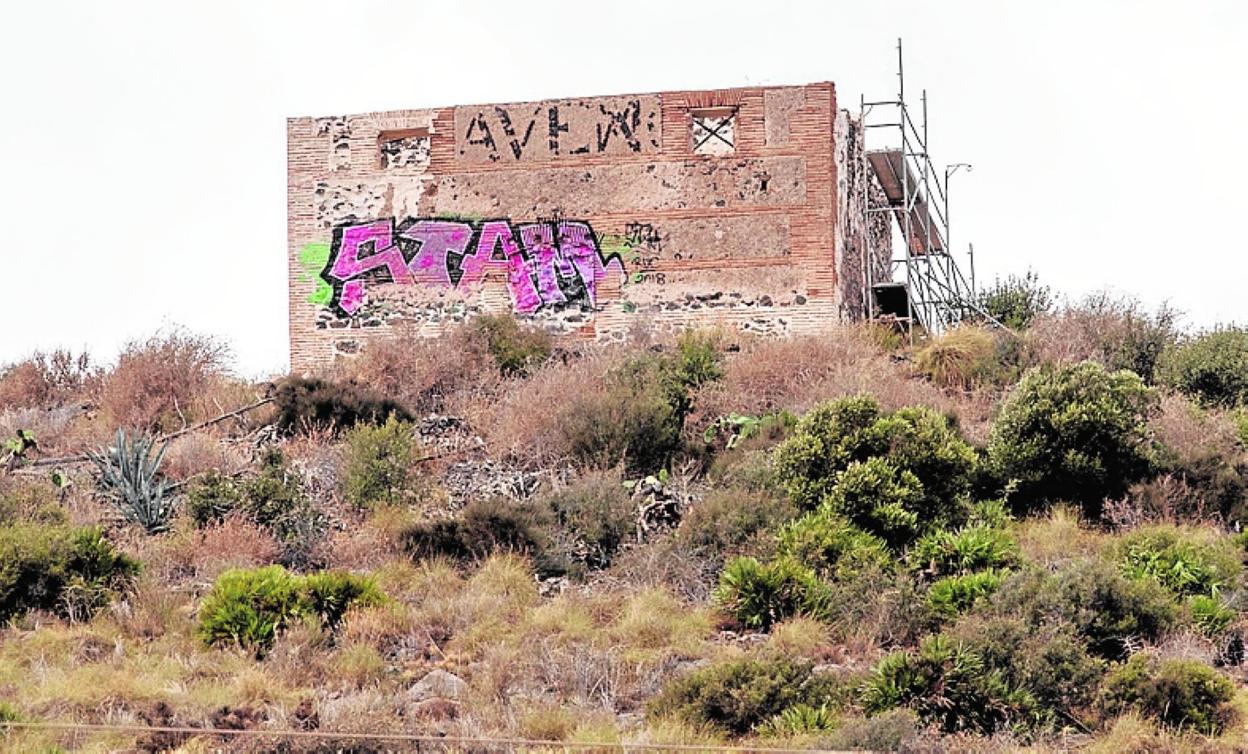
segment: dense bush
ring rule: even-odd
[[[1131,578],[1152,578],[1177,596],[1214,595],[1220,590],[1238,584],[1242,564],[1233,544],[1228,539],[1222,543],[1203,541],[1194,533],[1171,526],[1154,526],[1130,532],[1118,543],[1123,572]]]
[[[371,579],[350,574],[331,572],[301,576],[290,573],[279,565],[254,569],[231,569],[220,575],[200,604],[198,633],[207,645],[230,643],[262,651],[270,646],[280,631],[292,622],[306,618],[317,620],[330,629],[339,622],[346,610],[355,605],[366,606],[380,604],[386,598]]]
[[[820,617],[826,614],[831,592],[812,569],[790,558],[782,557],[765,564],[752,557],[740,557],[729,563],[722,572],[714,594],[715,601],[738,622],[749,628],[767,630],[776,622],[798,615]]]
[[[782,657],[739,658],[698,668],[668,684],[649,704],[650,714],[677,717],[694,726],[710,726],[735,735],[744,735],[794,708],[839,708],[847,700],[847,685],[833,675],[812,673],[812,663]]]
[[[524,327],[510,314],[496,315],[479,315],[468,322],[465,326],[469,343],[487,352],[504,376],[526,375],[547,360],[553,349],[553,338],[545,332],[531,327]]]
[[[858,395],[823,404],[801,418],[794,433],[775,450],[776,475],[797,505],[810,510],[825,500],[842,481],[842,474],[855,462],[866,462],[874,458],[885,458],[903,478],[907,489],[915,486],[909,475],[922,487],[912,500],[909,490],[901,507],[924,528],[958,522],[965,516],[964,504],[977,465],[974,450],[960,438],[950,419],[924,407],[907,407],[885,415],[873,398]],[[858,490],[845,489],[845,496],[863,495],[872,477],[889,472],[878,465],[855,473]]]
[[[69,351],[58,349],[50,353],[36,352],[23,361],[0,368],[0,408],[30,408],[64,404],[82,396],[83,392],[99,378],[99,370],[91,365],[89,355],[85,352],[76,356]]]
[[[271,389],[277,412],[275,423],[279,430],[288,434],[316,429],[345,430],[359,423],[381,424],[390,416],[407,421],[413,419],[408,411],[396,402],[353,383],[334,383],[322,379],[290,376],[280,381]]]
[[[826,505],[818,508],[780,529],[778,548],[779,553],[815,569],[821,576],[834,580],[849,579],[868,569],[890,570],[895,559],[884,540],[859,528]]]
[[[1006,401],[991,430],[987,451],[998,473],[1015,488],[1011,501],[1024,511],[1042,503],[1065,501],[1079,503],[1090,516],[1099,518],[1104,498],[1122,496],[1131,484],[1145,477],[1151,471],[1153,455],[1147,432],[1147,418],[1155,403],[1154,393],[1134,374],[1124,371],[1110,373],[1098,364],[1087,362],[1059,369],[1044,366],[1030,372]]]
[[[895,549],[900,549],[916,537],[922,528],[944,522],[920,519],[921,514],[936,512],[926,510],[924,504],[924,486],[914,474],[898,467],[883,457],[874,457],[862,462],[855,461],[837,475],[837,482],[820,504],[819,509],[844,517],[857,526],[882,539]]]
[[[861,703],[870,715],[900,707],[907,707],[915,711],[925,723],[938,725],[945,733],[966,731],[989,734],[1013,724],[1029,723],[1034,712],[1035,700],[1024,691],[1010,688],[999,671],[989,669],[979,655],[966,646],[939,635],[925,638],[914,652],[896,652],[880,661],[863,689]]]
[[[106,602],[110,594],[129,585],[139,569],[138,562],[116,551],[98,528],[82,528],[21,522],[0,526],[0,623],[33,609],[49,610],[71,618],[87,617]]]
[[[536,504],[550,509],[568,555],[592,568],[600,568],[608,566],[618,550],[633,534],[636,526],[635,505],[617,472],[590,472],[582,475],[568,485],[543,495]]]
[[[1165,384],[1210,405],[1233,407],[1245,403],[1248,398],[1248,330],[1233,327],[1213,331],[1193,338],[1168,350],[1162,360],[1160,375]]]
[[[1002,572],[992,570],[946,576],[937,580],[930,586],[927,599],[930,607],[936,614],[947,618],[951,618],[972,609],[979,601],[987,598],[997,591],[1004,579]]]
[[[981,309],[998,322],[1013,330],[1022,330],[1027,328],[1035,318],[1050,311],[1053,305],[1053,295],[1049,286],[1042,284],[1034,271],[1029,271],[1023,276],[1010,275],[1003,280],[999,278],[990,286],[978,290],[978,302]]]
[[[530,503],[519,503],[500,498],[483,498],[470,503],[455,517],[417,523],[401,531],[398,538],[404,550],[413,558],[445,557],[462,561],[480,560],[495,552],[510,552],[524,555],[532,559],[539,574],[544,576],[559,575],[567,571],[567,564],[556,550],[551,537],[554,521],[549,509]]]
[[[1055,724],[1061,726],[1071,720],[1091,722],[1089,711],[1106,668],[1106,662],[1089,654],[1083,641],[1065,624],[1033,626],[1016,617],[985,617],[973,614],[960,621],[945,633],[950,639],[970,647],[990,669],[999,671],[1010,688],[1024,689],[1034,697],[1040,710]]]
[[[347,432],[346,439],[344,481],[346,500],[359,509],[366,509],[382,504],[395,504],[405,501],[413,492],[415,478],[414,463],[419,457],[420,445],[415,436],[414,426],[390,415],[382,425],[359,424]]]
[[[1190,728],[1210,735],[1221,731],[1232,715],[1229,704],[1234,694],[1234,686],[1231,681],[1207,665],[1196,660],[1174,659],[1163,660],[1150,653],[1138,653],[1109,674],[1102,689],[1100,703],[1106,715],[1114,715],[1133,710],[1172,728]]]
[[[576,397],[561,428],[574,459],[591,466],[610,467],[623,463],[633,472],[644,473],[663,467],[681,447],[684,422],[692,406],[692,391],[722,375],[714,337],[687,331],[678,341],[674,352],[645,354],[631,359],[604,376],[604,390],[584,393]]]
[[[1098,560],[1080,559],[1070,563],[1055,573],[1037,569],[1027,569],[1005,580],[991,602],[994,614],[1019,617],[1033,627],[1068,623],[1087,644],[1090,653],[1107,659],[1120,659],[1126,655],[1130,644],[1140,641],[1156,641],[1178,621],[1179,611],[1169,594],[1152,579],[1135,580],[1127,578],[1114,565]]]

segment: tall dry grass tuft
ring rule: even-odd
[[[220,394],[228,383],[226,366],[229,354],[228,347],[211,337],[176,330],[129,343],[121,354],[115,367],[102,377],[99,399],[100,408],[113,425],[158,432],[176,430],[236,407],[232,405],[215,405]]]
[[[195,529],[185,520],[170,534],[158,537],[144,537],[134,541],[132,546],[147,570],[166,583],[179,584],[188,582],[209,583],[222,572],[233,567],[259,567],[277,562],[282,548],[271,532],[238,514],[228,517],[217,525],[202,529]]]
[[[984,382],[991,382],[995,371],[999,369],[996,336],[986,328],[974,326],[961,326],[933,338],[916,354],[915,361],[916,369],[934,382],[944,387],[967,391]]]
[[[988,421],[993,409],[993,398],[987,394],[951,395],[911,371],[904,359],[883,352],[862,328],[847,326],[823,335],[779,339],[757,339],[743,342],[740,352],[729,354],[724,363],[724,377],[698,391],[687,428],[699,434],[717,417],[735,412],[756,415],[783,409],[801,413],[818,404],[839,397],[864,393],[873,395],[886,411],[922,403],[957,419],[964,433],[975,443],[986,439]]]
[[[161,474],[174,481],[184,481],[213,470],[229,475],[237,474],[247,468],[249,460],[239,448],[223,443],[219,437],[208,431],[189,433],[175,439],[170,443],[161,464]]]

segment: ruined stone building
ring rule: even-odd
[[[763,334],[816,333],[863,312],[863,263],[886,269],[888,229],[865,233],[861,127],[838,103],[832,82],[797,86],[671,92],[290,119],[288,123],[288,239],[292,368],[302,370],[365,347],[368,339],[404,326],[431,336],[477,312],[507,312],[569,337],[611,340],[639,324],[664,330],[715,325]]]

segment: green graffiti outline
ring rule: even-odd
[[[302,282],[310,282],[315,281],[315,288],[306,298],[307,302],[315,305],[328,306],[332,300],[333,288],[320,275],[329,263],[331,248],[330,243],[318,242],[312,242],[302,247],[298,254],[298,260],[302,269],[298,279]]]

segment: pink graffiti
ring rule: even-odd
[[[577,303],[596,309],[598,284],[612,275],[623,281],[625,274],[619,254],[604,258],[589,223],[574,221],[529,223],[517,227],[519,239],[508,220],[492,220],[475,223],[429,219],[404,221],[396,235],[393,218],[339,227],[335,230],[329,264],[321,275],[336,291],[331,305],[351,316],[363,305],[367,282],[426,285],[467,290],[479,285],[491,270],[504,271],[515,312],[529,314],[545,306]]]

